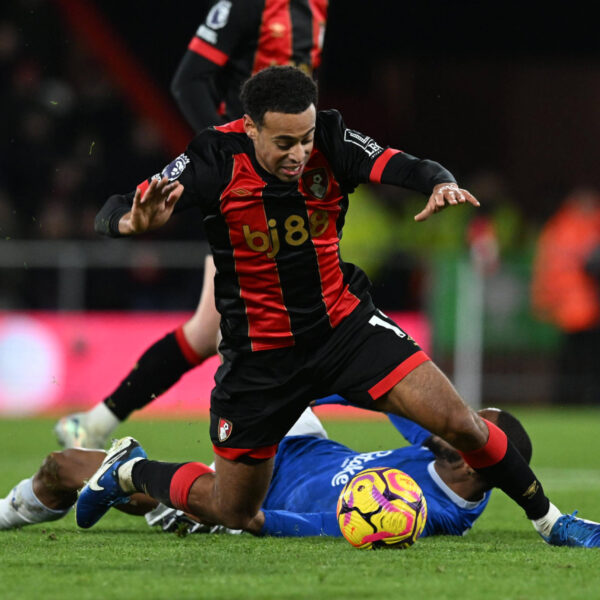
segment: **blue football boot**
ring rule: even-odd
[[[577,510],[571,515],[562,515],[553,526],[549,536],[541,536],[549,545],[579,547],[600,547],[600,524],[592,521],[576,518]]]
[[[123,464],[131,460],[147,458],[145,451],[133,437],[126,437],[119,440],[115,440],[100,467],[89,480],[79,495],[76,508],[76,520],[79,527],[88,528],[94,525],[108,510],[111,506],[129,502],[129,493],[124,492],[119,483],[117,471]]]

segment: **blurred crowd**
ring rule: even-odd
[[[0,20],[0,73],[2,122],[3,134],[0,138],[0,244],[14,240],[99,240],[93,229],[94,218],[99,208],[111,193],[129,191],[143,178],[160,170],[171,159],[154,125],[131,110],[117,87],[69,31],[55,3],[38,0],[19,0],[5,5]],[[148,256],[135,266],[119,270],[98,269],[87,273],[86,305],[90,308],[189,308],[196,301],[201,280],[200,273],[186,285],[170,286],[181,278],[179,273],[161,269],[154,256]],[[58,273],[45,269],[30,269],[28,274],[8,269],[0,271],[0,308],[57,308]],[[198,228],[192,219],[177,221],[164,232],[148,238],[198,239]]]
[[[19,0],[4,8],[5,16],[0,22],[0,66],[3,133],[0,143],[0,225],[2,238],[41,239],[95,239],[93,220],[97,209],[110,193],[132,189],[131,174],[156,172],[167,160],[160,138],[151,123],[141,121],[129,110],[118,92],[102,70],[70,34],[54,4],[37,0]]]

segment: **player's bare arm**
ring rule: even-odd
[[[433,214],[441,211],[449,205],[453,205],[469,203],[476,207],[480,206],[479,202],[471,193],[464,189],[459,188],[456,183],[442,183],[435,186],[424,209],[414,217],[415,221],[422,221],[426,220]]]
[[[159,180],[153,178],[143,195],[139,187],[136,190],[131,211],[122,216],[119,222],[119,233],[123,235],[135,235],[160,228],[170,219],[176,203],[184,192],[184,186],[176,181],[170,182],[166,176]]]

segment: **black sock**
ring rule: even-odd
[[[530,520],[538,519],[547,514],[550,504],[548,499],[545,495],[541,484],[537,479],[532,470],[513,444],[508,440],[505,456],[494,465],[476,469],[478,473],[487,479],[494,487],[498,487],[523,508]]]
[[[175,333],[171,332],[148,348],[140,358],[137,363],[112,394],[104,400],[105,405],[123,422],[134,410],[144,407],[166,391],[180,379],[182,375],[194,367],[185,357],[176,339]]]
[[[468,452],[460,452],[464,460],[494,487],[498,487],[524,509],[529,519],[534,520],[541,518],[547,514],[550,504],[544,493],[543,488],[526,461],[504,431],[488,420],[484,419],[489,431],[488,439],[484,447]]]
[[[170,488],[172,479],[176,471],[187,463],[174,463],[146,460],[136,462],[132,469],[131,476],[134,487],[140,492],[147,494],[156,500],[168,506],[171,506],[170,493]]]

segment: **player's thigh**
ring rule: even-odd
[[[337,327],[333,335],[316,350],[314,359],[315,379],[324,383],[328,387],[323,387],[321,396],[336,393],[352,403],[369,409],[375,409],[373,402],[386,394],[399,381],[418,365],[430,360],[414,340],[391,319],[383,313],[367,304],[358,308]]]
[[[426,361],[410,372],[384,396],[374,402],[374,406],[379,410],[404,416],[414,421],[462,450],[468,450],[481,447],[487,441],[487,429],[479,417],[463,400],[448,379],[432,361]]]

